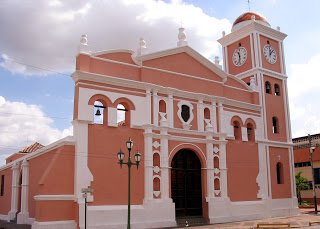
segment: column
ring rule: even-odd
[[[226,141],[223,139],[219,146],[219,153],[220,159],[219,163],[220,167],[220,181],[221,197],[224,198],[228,198],[228,194],[227,185],[228,183],[227,178],[227,174],[226,157]]]
[[[200,131],[204,131],[204,110],[203,101],[201,100],[199,100],[197,106],[197,118],[198,130]]]
[[[214,133],[217,133],[217,124],[218,122],[216,112],[217,108],[216,110],[216,103],[217,102],[213,101],[211,103],[210,115],[211,113],[210,119],[211,117],[211,123],[213,127]]]
[[[219,102],[218,105],[218,119],[219,127],[218,131],[221,133],[225,132],[223,128],[222,114],[223,112],[223,106],[221,102]]]
[[[174,111],[173,106],[174,106],[173,103],[173,96],[174,95],[170,94],[169,93],[168,98],[167,110],[167,114],[169,125],[169,127],[173,128],[174,124],[174,114],[173,109]]]
[[[161,198],[164,200],[168,200],[169,198],[169,167],[168,148],[168,137],[167,128],[163,128],[161,131],[160,136],[161,134],[160,145],[160,150],[161,158],[160,156],[161,174],[161,187],[160,185],[161,191]]]
[[[149,202],[147,201],[153,200],[153,160],[152,141],[152,130],[149,126],[145,129],[144,136],[145,152],[144,157],[145,155],[144,161],[145,171],[144,176],[145,174],[144,183],[144,202]]]
[[[157,91],[154,90],[153,93],[153,124],[156,126],[158,126],[159,122],[158,123],[159,109],[159,97],[158,99]]]
[[[148,88],[148,90],[146,90],[146,106],[147,120],[145,120],[145,124],[151,124],[151,118],[152,110],[151,103],[152,105],[151,100],[151,92]]]
[[[16,163],[14,163],[11,169],[12,169],[12,187],[11,204],[11,209],[9,213],[8,214],[8,221],[13,220],[15,219],[18,208],[18,203],[19,185],[19,165]]]
[[[29,215],[28,208],[28,197],[29,179],[29,162],[24,159],[21,165],[22,169],[22,179],[21,198],[21,212],[18,214],[17,219],[17,223],[20,224],[27,224],[28,222]]]

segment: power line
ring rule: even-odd
[[[53,116],[38,115],[26,114],[20,113],[4,112],[0,112],[0,116],[2,114],[12,115],[27,116],[33,117],[46,118],[59,119],[72,120],[72,118],[63,117]]]
[[[72,75],[64,73],[51,69],[47,67],[42,67],[29,64],[23,62],[18,60],[15,58],[8,56],[7,58],[3,58],[3,57],[1,58],[5,61],[8,60],[8,61],[16,63],[27,67],[35,69],[49,72],[61,75],[70,77]],[[2,54],[3,54],[7,55],[6,54],[2,52]]]

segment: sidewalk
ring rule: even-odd
[[[281,217],[262,219],[259,220],[245,221],[229,223],[217,224],[202,226],[193,227],[189,227],[189,228],[208,229],[252,229],[256,227],[258,223],[290,223],[290,227],[297,228],[320,229],[320,224],[316,224],[312,226],[309,226],[309,222],[314,221],[320,221],[320,211],[317,216],[314,214],[313,209],[301,209],[300,211],[300,215],[289,217]]]

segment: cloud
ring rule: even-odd
[[[44,145],[49,144],[59,139],[72,134],[73,132],[72,127],[61,131],[53,127],[53,119],[46,117],[46,116],[39,106],[20,102],[16,102],[6,101],[5,97],[0,96],[0,165],[5,162],[2,160],[10,154],[16,152],[29,145],[37,141],[38,142]]]
[[[182,1],[140,0],[107,0],[103,1],[75,0],[66,1],[56,0],[46,1],[36,0],[31,3],[14,0],[2,0],[0,10],[0,52],[2,56],[1,66],[7,69],[13,73],[45,75],[51,73],[31,66],[63,72],[72,72],[74,68],[75,57],[81,34],[87,34],[91,51],[98,51],[112,49],[127,49],[136,50],[140,36],[146,40],[149,52],[176,47],[178,30],[182,23],[186,30],[189,45],[208,58],[219,54],[219,46],[216,40],[220,37],[223,30],[230,31],[231,23],[225,19],[216,19],[205,14],[200,8]],[[15,16],[11,16],[13,11]]]
[[[320,118],[319,120],[320,108],[318,100],[320,85],[320,79],[319,75],[320,69],[320,53],[311,57],[307,63],[301,64],[294,64],[290,65],[289,70],[288,85],[290,104],[290,110],[293,134],[294,137],[304,136],[303,135],[319,133],[320,129]]]

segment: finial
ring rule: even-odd
[[[144,54],[147,47],[146,44],[145,40],[142,38],[140,38],[139,43],[139,47],[137,51],[137,56],[140,56]]]
[[[182,27],[179,28],[178,40],[177,45],[179,47],[188,45],[187,44],[186,35],[184,31],[185,29]]]
[[[88,47],[88,42],[87,35],[85,34],[83,35],[82,35],[80,39],[80,43],[78,48],[78,52],[81,53],[87,53],[89,52]]]
[[[223,37],[227,34],[226,33],[225,31],[222,31],[222,35]]]
[[[248,11],[250,12],[251,11],[250,6],[250,0],[247,0],[248,6]]]
[[[217,65],[219,65],[220,59],[219,61],[219,56],[215,56],[214,59],[214,63]]]

